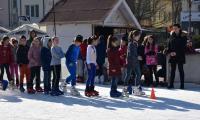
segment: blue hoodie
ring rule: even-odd
[[[105,40],[103,36],[100,36],[99,39],[100,43],[96,46],[97,56],[97,64],[99,65],[103,65],[105,63],[106,51],[106,45]]]
[[[70,62],[74,63],[78,61],[77,60],[79,56],[80,51],[80,47],[75,45],[76,44],[72,44],[68,49],[65,56],[66,58],[66,63],[72,63]]]
[[[45,71],[50,71],[51,69],[51,61],[52,57],[51,52],[51,48],[48,47],[48,43],[50,38],[45,38],[41,41],[43,42],[43,46],[41,50],[41,64],[44,72]]]

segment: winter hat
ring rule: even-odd
[[[82,42],[83,40],[83,36],[82,35],[78,35],[75,37],[75,41]]]

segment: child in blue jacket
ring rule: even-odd
[[[82,42],[83,38],[81,35],[77,35],[72,45],[71,44],[67,51],[65,56],[66,58],[66,65],[70,74],[70,76],[66,78],[66,83],[70,83],[71,81],[71,87],[70,89],[71,95],[75,96],[79,96],[80,95],[79,91],[75,88],[76,82],[76,76],[77,62],[80,51],[80,46]]]
[[[43,77],[44,85],[44,94],[48,95],[51,90],[51,82],[50,84],[51,78],[51,58],[52,60],[51,50],[52,42],[50,37],[44,37],[46,38],[42,39],[43,46],[41,50],[41,61],[42,67],[44,74],[44,79]]]

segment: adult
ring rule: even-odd
[[[31,32],[30,30],[30,36],[28,41],[27,42],[27,46],[30,47],[32,42],[35,37],[37,37],[36,31],[32,30]]]
[[[181,81],[180,89],[184,89],[184,71],[183,66],[185,63],[186,62],[185,57],[185,53],[187,42],[187,34],[182,31],[180,24],[174,24],[173,27],[173,31],[171,33],[168,45],[168,52],[170,55],[169,63],[171,63],[171,69],[170,82],[168,87],[169,89],[173,89],[174,87],[174,81],[175,77],[176,67],[178,64],[178,67],[180,75],[180,83]]]

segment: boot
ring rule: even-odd
[[[90,97],[92,96],[91,91],[89,86],[86,86],[85,92],[85,96]]]
[[[35,88],[34,90],[33,87],[29,87],[27,90],[28,94],[35,94],[36,92]]]
[[[72,86],[70,89],[71,95],[74,96],[80,96],[80,94],[78,90],[77,90],[75,86]]]
[[[36,91],[39,92],[44,92],[44,90],[40,87],[36,87]]]
[[[121,97],[122,95],[122,93],[116,90],[111,90],[110,93],[110,97],[115,97],[113,98],[117,97]]]
[[[25,89],[24,90],[23,84],[20,84],[20,89],[19,87],[20,92],[24,93]]]
[[[90,88],[92,96],[99,96],[99,92],[95,90],[94,91],[94,86],[90,86]]]

